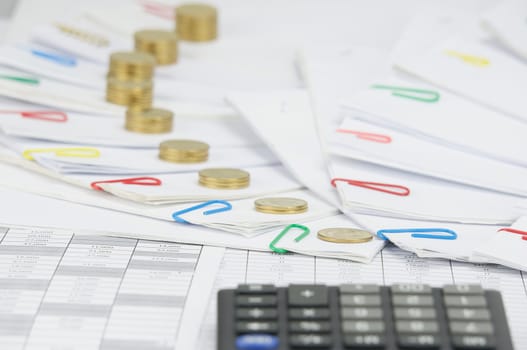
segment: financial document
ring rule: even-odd
[[[383,249],[371,264],[340,260],[289,254],[285,255],[263,252],[227,249],[215,282],[213,296],[220,289],[236,287],[240,283],[270,283],[283,286],[293,283],[313,283],[335,285],[346,283],[371,283],[381,285],[390,285],[398,283],[423,283],[438,287],[448,284],[477,283],[488,289],[495,289],[501,291],[507,314],[514,344],[516,349],[527,349],[527,334],[524,330],[524,320],[527,313],[527,291],[525,283],[525,273],[501,266],[493,265],[463,263],[447,260],[419,258],[414,254],[390,246]],[[197,349],[216,349],[216,333],[217,303],[214,296],[210,301],[206,318],[202,327]]]
[[[0,226],[0,342],[2,349],[174,349],[179,340],[178,331],[184,321],[185,306],[194,303],[188,299],[209,299],[211,289],[204,286],[195,286],[202,278],[203,273],[214,273],[224,250],[207,252],[211,247],[89,235],[79,235],[67,230]]]

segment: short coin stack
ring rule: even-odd
[[[168,110],[157,108],[150,108],[146,109],[127,109],[125,128],[130,131],[149,134],[163,133],[167,133],[172,130],[173,120],[173,113]]]
[[[203,162],[208,159],[209,145],[203,142],[192,140],[169,140],[161,143],[159,149],[159,158],[166,161],[177,163],[194,163]]]
[[[176,8],[176,29],[179,39],[187,41],[192,41],[196,42],[205,41],[210,41],[216,39],[217,35],[217,11],[214,7],[204,4],[199,4],[185,4]]]
[[[373,239],[373,235],[369,232],[364,230],[352,228],[346,228],[338,227],[336,228],[328,228],[320,230],[317,234],[317,238],[326,241],[334,243],[364,243],[369,241]]]
[[[142,30],[135,33],[134,37],[135,43],[135,50],[139,52],[150,53],[156,60],[158,65],[166,65],[176,63],[178,55],[178,44],[177,35],[174,31],[154,30]]]
[[[250,174],[244,170],[231,168],[210,168],[199,171],[199,184],[206,187],[214,189],[240,189],[248,187],[250,183]]]
[[[130,108],[143,109],[151,107],[152,103],[153,89],[153,84],[152,80],[155,63],[155,59],[149,54],[137,52],[116,52],[110,56],[110,64],[107,82],[106,101],[121,105],[129,106]]]
[[[302,199],[286,197],[270,197],[268,198],[262,198],[258,199],[254,202],[256,211],[264,213],[273,214],[297,214],[305,212],[308,210],[308,202]]]

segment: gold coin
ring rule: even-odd
[[[159,65],[171,64],[177,62],[178,50],[178,42],[177,35],[174,31],[154,30],[142,30],[134,33],[135,47],[136,51],[148,53],[154,56]]]
[[[308,209],[308,204],[305,200],[296,198],[284,197],[271,197],[267,198],[262,198],[255,200],[254,204],[257,211],[265,213],[278,214],[296,214],[306,212]]]
[[[238,189],[248,187],[250,183],[250,174],[244,170],[232,168],[207,168],[209,169],[204,169],[199,172],[199,184],[200,184],[206,187],[218,189]]]
[[[151,80],[137,81],[124,81],[113,78],[109,78],[107,81],[106,100],[111,103],[144,109],[151,107],[153,96],[153,85]]]
[[[121,80],[146,80],[152,78],[156,61],[152,55],[142,52],[118,52],[111,54],[108,77],[115,78]]]
[[[140,109],[134,109],[132,108],[127,110],[126,117],[125,128],[130,131],[145,133],[165,133],[172,130],[173,118],[173,113],[168,110],[158,108]]]
[[[192,140],[169,140],[161,143],[159,147],[159,158],[167,161],[179,163],[190,163],[203,162],[208,159],[209,145],[203,142]]]
[[[317,234],[317,238],[326,241],[336,243],[362,243],[367,242],[373,239],[373,235],[369,232],[364,230],[352,228],[328,228],[320,230]]]
[[[216,39],[217,35],[217,9],[209,5],[197,3],[188,3],[180,6],[176,8],[176,30],[178,35],[181,40],[194,41],[208,41]]]

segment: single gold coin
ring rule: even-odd
[[[361,229],[349,228],[328,228],[320,230],[317,234],[317,238],[326,241],[336,243],[362,243],[367,242],[373,239],[373,235],[369,232]]]
[[[256,210],[263,213],[278,214],[296,214],[306,212],[308,209],[308,202],[302,199],[287,197],[269,197],[267,198],[262,198],[255,200],[254,204]]]
[[[244,170],[232,168],[207,168],[209,169],[204,169],[199,172],[199,184],[208,188],[221,189],[239,189],[248,187],[250,183],[250,174]]]
[[[200,42],[198,41],[210,41],[216,39],[217,35],[217,10],[212,6],[206,4],[196,3],[190,3],[176,7],[176,32],[181,40]]]
[[[208,159],[209,148],[210,148],[208,144],[200,141],[192,140],[168,140],[161,143],[159,149],[159,157],[160,159],[176,163],[192,163],[203,162]]]
[[[108,77],[123,80],[147,80],[152,78],[156,61],[154,57],[150,54],[142,52],[136,52],[132,51],[128,52],[116,52],[111,54],[109,68]]]
[[[158,133],[166,133],[172,131],[173,119],[173,113],[168,110],[157,108],[139,109],[129,108],[126,113],[126,117],[125,128],[130,131],[141,133],[147,133],[151,134]]]
[[[156,60],[158,65],[174,64],[177,60],[178,54],[178,40],[177,35],[174,31],[156,30],[149,30],[140,30],[134,34],[135,50],[139,52],[144,52],[152,55]]]

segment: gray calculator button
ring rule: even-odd
[[[457,285],[445,285],[443,288],[443,293],[446,295],[481,295],[485,294],[483,289],[480,285],[472,284],[459,284]]]
[[[341,309],[341,315],[342,319],[381,319],[383,316],[383,309],[376,307],[345,307]]]
[[[454,295],[448,295],[444,297],[445,306],[450,307],[486,307],[487,303],[485,297],[477,295],[472,296]]]
[[[429,285],[421,284],[396,284],[391,287],[392,294],[430,294],[431,292],[431,288]]]
[[[289,305],[294,306],[321,306],[328,305],[328,291],[327,286],[319,285],[291,285],[288,289],[288,301]]]
[[[433,306],[434,302],[433,297],[429,295],[408,295],[392,295],[392,301],[395,306]]]
[[[330,313],[329,309],[325,308],[290,308],[288,313],[290,319],[327,319],[330,317]]]
[[[277,333],[278,329],[278,326],[276,322],[245,322],[241,321],[236,323],[236,329],[238,333]]]
[[[494,337],[485,336],[481,335],[457,335],[452,337],[452,344],[455,350],[491,350],[496,349],[496,343]]]
[[[380,295],[372,295],[350,294],[342,295],[340,297],[341,306],[381,306],[381,299]]]
[[[447,312],[449,320],[456,320],[479,321],[486,321],[490,320],[490,314],[489,310],[481,308],[447,308]]]
[[[330,331],[331,327],[329,322],[305,321],[294,321],[289,323],[289,330],[294,333],[325,333]]]
[[[332,338],[328,335],[306,334],[294,334],[289,337],[289,342],[292,347],[301,347],[302,349],[317,348],[328,348],[332,343]]]
[[[386,341],[384,335],[380,334],[349,334],[343,336],[343,342],[345,346],[351,349],[359,349],[370,350],[385,349]]]
[[[270,295],[241,295],[236,297],[236,305],[239,306],[275,306],[277,303],[277,297]]]
[[[385,327],[384,322],[380,321],[342,321],[342,333],[380,333],[384,332]]]
[[[398,333],[437,333],[439,330],[439,324],[435,321],[428,321],[412,320],[410,321],[396,321],[395,326],[396,324],[396,329]]]
[[[380,286],[372,284],[352,284],[350,285],[344,285],[340,286],[340,293],[343,294],[375,294],[380,293]]]
[[[277,290],[275,286],[270,284],[242,284],[238,286],[237,290],[236,290],[238,294],[273,294],[277,292]]]
[[[407,334],[403,334],[398,336],[398,344],[400,348],[405,349],[425,349],[430,350],[435,349],[439,349],[441,343],[441,339],[439,335],[435,334],[421,334],[417,335]]]
[[[394,310],[394,314],[396,319],[414,319],[418,320],[425,319],[435,319],[437,315],[435,309],[427,307],[395,307]]]
[[[484,335],[489,335],[493,334],[494,330],[492,324],[489,322],[471,322],[455,321],[451,321],[449,325],[451,333],[456,334],[468,334],[473,335],[471,334]]]
[[[236,310],[236,316],[238,319],[255,320],[262,320],[277,319],[278,315],[277,309],[273,308],[240,308]]]

